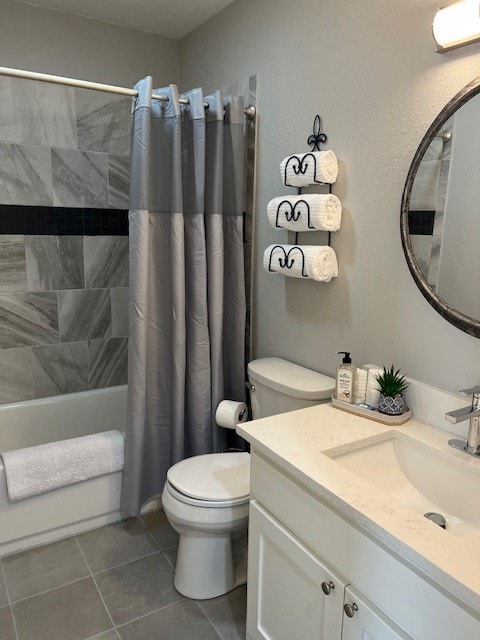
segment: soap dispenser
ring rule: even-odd
[[[352,361],[350,357],[350,352],[337,352],[344,355],[342,362],[337,368],[336,385],[336,398],[339,400],[350,403],[354,403],[355,397],[355,385],[356,367],[352,365]]]

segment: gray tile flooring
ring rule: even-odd
[[[0,640],[245,640],[246,588],[241,587],[219,598],[198,602],[186,599],[177,592],[172,584],[178,537],[171,527],[162,511],[155,511],[139,518],[134,518],[0,559]]]

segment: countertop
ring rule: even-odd
[[[252,444],[252,449],[271,461],[370,536],[406,560],[480,615],[480,533],[459,537],[449,533],[403,505],[383,491],[343,467],[328,455],[343,453],[359,447],[360,441],[364,444],[381,440],[393,431],[405,433],[456,458],[462,466],[480,477],[480,461],[448,446],[451,434],[413,418],[404,425],[393,428],[337,409],[330,404],[324,404],[237,425],[237,432]],[[480,494],[477,505],[480,510]]]

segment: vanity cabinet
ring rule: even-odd
[[[345,588],[344,605],[344,614],[341,640],[406,640],[411,638],[404,633],[390,620],[384,617],[378,609],[364,599],[354,588],[349,586]]]
[[[254,502],[250,506],[249,533],[249,566],[247,627],[249,640],[290,640],[296,638],[306,640],[339,639],[342,623],[343,594],[346,581],[328,568],[290,533]]]
[[[253,449],[251,459],[251,494],[249,536],[247,624],[247,640],[453,640],[478,640],[480,633],[480,618],[415,567],[414,560],[393,551],[370,536],[367,531],[352,523],[348,515],[341,513],[318,495],[315,483],[309,483],[308,477],[297,477]]]
[[[347,586],[348,581],[324,563],[257,503],[252,501],[250,511],[248,604],[247,625],[247,640],[290,640],[294,638],[305,640],[408,640],[409,636],[404,634],[361,596],[357,591]]]

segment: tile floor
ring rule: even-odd
[[[173,568],[176,555],[177,535],[170,526],[162,511],[155,511],[139,518],[134,518],[0,559],[0,640],[245,640],[246,587],[241,587],[219,598],[203,601],[188,600],[179,594],[173,586]]]

